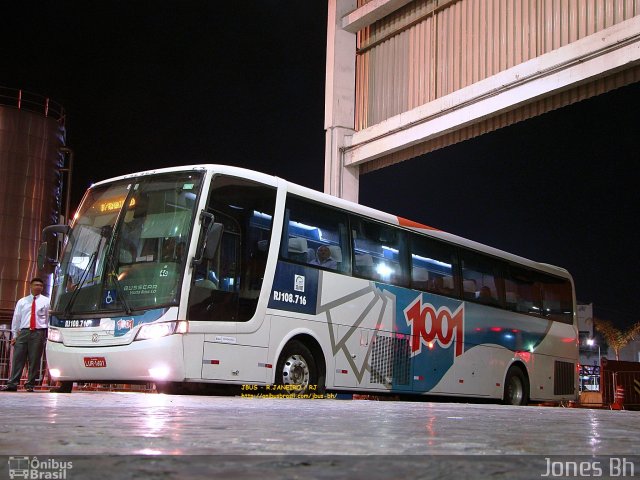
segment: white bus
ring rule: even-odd
[[[574,290],[571,276],[561,268],[535,262],[404,219],[249,170],[219,165],[202,165],[147,171],[98,182],[87,191],[70,227],[54,226],[45,228],[46,239],[63,234],[66,238],[55,278],[47,351],[50,372],[68,391],[73,382],[106,383],[154,382],[162,393],[196,392],[216,383],[256,392],[279,388],[303,396],[333,391],[475,397],[501,400],[508,404],[576,399],[578,387],[578,349]]]

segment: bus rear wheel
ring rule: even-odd
[[[512,366],[507,373],[504,388],[503,404],[508,405],[522,406],[528,404],[529,396],[529,390],[527,378],[520,367]]]
[[[319,376],[317,363],[313,355],[307,346],[299,341],[293,340],[286,345],[279,358],[276,368],[276,385],[283,385],[286,389],[286,394],[290,394],[295,396],[324,393],[324,384],[319,385]]]

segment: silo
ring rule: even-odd
[[[0,87],[0,324],[10,323],[16,300],[29,293],[29,279],[35,276],[42,276],[46,283],[45,291],[50,292],[49,278],[39,271],[37,265],[37,253],[43,227],[58,222],[62,182],[60,173],[65,159],[59,150],[65,145],[64,112],[61,106],[45,97],[19,90]]]

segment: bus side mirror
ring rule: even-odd
[[[53,273],[55,267],[54,263],[50,261],[51,259],[48,254],[49,246],[47,242],[42,242],[39,247],[37,258],[37,266],[39,270],[47,274]]]
[[[207,219],[209,221],[207,227],[204,239],[197,258],[195,256],[190,263],[192,267],[199,265],[206,259],[213,259],[216,251],[217,251],[224,228],[222,223],[216,223],[213,214],[203,211],[202,210],[200,217],[203,222]]]
[[[44,228],[42,233],[45,240],[40,246],[38,250],[37,265],[40,270],[48,274],[53,273],[57,264],[59,239],[57,234],[65,235],[69,235],[71,227],[67,225],[52,225]]]

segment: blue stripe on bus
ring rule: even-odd
[[[317,269],[279,261],[277,265],[274,281],[268,305],[271,308],[307,314],[314,315],[317,313],[317,297],[319,272]]]
[[[108,318],[107,317],[86,319],[63,319],[56,316],[51,316],[50,321],[50,325],[55,327],[62,328],[95,327],[100,326],[102,320],[114,321],[114,336],[117,337],[124,335],[133,328],[138,325],[155,321],[162,317],[167,310],[163,308],[148,310],[141,314],[133,314],[129,316],[123,316]]]
[[[413,378],[413,390],[426,391],[432,390],[454,364],[455,359],[476,346],[503,347],[514,352],[523,351],[533,351],[543,339],[550,325],[548,320],[524,316],[505,311],[455,299],[380,283],[375,286],[381,290],[386,290],[395,296],[396,304],[394,330],[396,339],[406,338],[408,342],[407,348],[411,357],[411,374]],[[398,376],[394,374],[393,390],[406,389],[407,386],[395,383]]]

